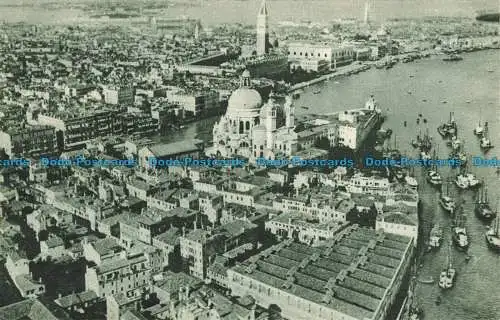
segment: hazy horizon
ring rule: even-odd
[[[10,6],[0,11],[0,20],[9,22],[48,23],[68,23],[89,20],[85,11],[69,8],[78,4],[107,3],[118,6],[134,3],[142,4],[147,3],[165,3],[165,8],[161,15],[171,18],[183,15],[200,20],[205,24],[232,23],[240,22],[247,24],[254,22],[261,0],[198,0],[186,1],[178,0],[172,1],[156,0],[5,0],[0,0],[0,6]],[[374,21],[380,21],[393,18],[419,18],[431,16],[460,17],[474,17],[477,11],[488,10],[500,11],[497,0],[370,0],[370,19]],[[324,23],[341,18],[362,18],[366,1],[362,0],[267,0],[270,13],[270,22],[274,23],[286,20],[307,20]],[[55,10],[40,10],[36,5],[45,5],[49,3],[61,4],[61,7]],[[167,3],[176,5],[168,7]],[[68,3],[68,7],[63,6]]]

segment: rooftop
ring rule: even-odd
[[[171,272],[170,271],[163,275],[163,280],[155,285],[160,288],[170,293],[174,293],[178,292],[181,287],[189,286],[193,288],[201,286],[203,282],[200,280],[191,276],[181,272],[177,273]]]
[[[64,308],[68,308],[75,305],[79,305],[97,299],[98,297],[94,291],[83,291],[85,292],[75,293],[59,298],[55,300],[55,303]]]
[[[411,244],[411,238],[390,234],[378,233],[370,229],[359,228],[355,225],[339,232],[336,238],[328,241],[326,246],[314,247],[288,241],[283,242],[263,252],[232,268],[235,272],[292,294],[339,311],[357,318],[372,318],[373,314],[383,301],[386,290],[390,287],[393,279],[397,274],[400,263]]]
[[[62,311],[56,308],[57,306],[53,307],[49,304],[42,301],[38,299],[28,299],[23,301],[11,304],[0,308],[0,319],[11,320],[27,320],[31,319],[36,320],[70,320],[69,316]]]
[[[172,156],[178,154],[192,152],[201,150],[200,144],[204,142],[195,138],[194,140],[190,141],[183,141],[171,143],[164,144],[160,144],[152,145],[147,147],[153,154],[153,155],[157,157],[161,157]]]

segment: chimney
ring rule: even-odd
[[[62,294],[60,293],[58,293],[58,297],[59,299],[62,298]]]

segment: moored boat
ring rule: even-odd
[[[440,200],[439,198],[439,203],[444,210],[450,213],[453,213],[455,210],[455,201],[450,197],[445,195],[441,195]]]
[[[453,242],[458,249],[463,250],[467,250],[470,244],[469,238],[467,230],[465,226],[465,217],[462,213],[462,208],[460,208],[457,212],[454,228],[453,226],[452,231],[452,238]]]
[[[429,243],[430,250],[431,249],[438,248],[441,246],[443,234],[443,231],[439,224],[436,224],[432,229],[430,232]]]
[[[483,181],[483,183],[480,190],[478,191],[477,196],[477,200],[475,204],[475,208],[474,210],[476,215],[479,219],[488,221],[494,219],[496,215],[496,211],[495,213],[490,206],[488,198],[488,191],[486,186]]]
[[[448,122],[443,124],[438,127],[438,133],[444,138],[451,137],[455,135],[456,135],[457,130],[457,126],[455,121],[453,112],[450,112],[450,117]]]
[[[475,135],[480,137],[482,136],[484,132],[484,128],[481,124],[481,120],[479,120],[478,125],[473,131]],[[481,115],[481,108],[480,110],[480,117]]]
[[[497,217],[494,221],[490,229],[486,232],[485,237],[489,248],[500,253],[500,217],[497,216]],[[498,213],[498,209],[497,207],[497,211]]]
[[[443,61],[460,61],[464,59],[460,56],[456,54],[451,54],[447,55],[447,56],[443,58]]]
[[[484,130],[482,136],[480,140],[480,147],[483,151],[484,152],[494,147],[490,139],[489,140],[488,129],[488,122],[485,122],[484,126]]]
[[[439,282],[438,284],[440,288],[446,290],[446,289],[450,289],[454,286],[456,275],[457,273],[455,268],[453,267],[451,254],[451,247],[449,247],[448,251],[447,264],[446,266],[440,274],[439,278]],[[440,304],[440,299],[439,302]]]
[[[456,208],[456,204],[454,200],[449,194],[449,181],[445,184],[446,190],[445,192],[441,191],[440,197],[438,201],[440,206],[446,211],[451,214],[453,214],[454,213]]]
[[[430,184],[434,186],[439,186],[442,184],[442,180],[441,176],[437,171],[431,170],[429,170],[427,175],[427,179]]]
[[[408,175],[409,176],[405,176],[405,181],[408,186],[413,189],[417,189],[418,187],[418,183],[417,179],[413,177]]]
[[[431,276],[429,276],[424,278],[420,278],[417,280],[419,283],[428,284],[433,284],[435,281],[433,277]]]

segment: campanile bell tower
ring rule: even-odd
[[[257,55],[266,55],[269,51],[269,39],[268,20],[268,16],[269,16],[267,7],[266,0],[262,0],[262,2],[258,13],[257,20],[257,26],[256,24],[257,32],[257,36],[256,49]]]

